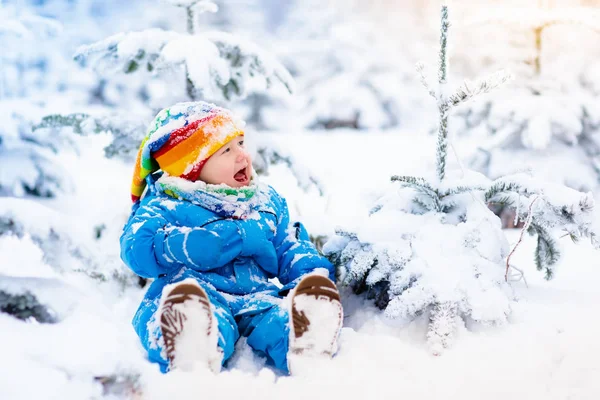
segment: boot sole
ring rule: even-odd
[[[170,369],[182,367],[187,370],[191,361],[206,358],[210,368],[215,370],[209,356],[211,345],[210,340],[213,327],[213,318],[211,304],[205,291],[195,282],[182,282],[174,286],[166,295],[160,309],[160,326],[164,341],[166,353]],[[184,333],[186,328],[200,328],[193,338],[186,337]],[[185,354],[177,354],[178,347],[185,347]],[[190,348],[189,339],[193,340]],[[213,347],[217,348],[216,341]],[[202,329],[206,329],[203,335]],[[187,340],[184,345],[183,340]]]
[[[291,330],[290,353],[296,355],[321,356],[332,357],[337,349],[337,339],[343,323],[343,311],[338,290],[335,284],[327,278],[319,275],[311,275],[301,280],[297,286],[293,295],[290,320],[291,324]]]

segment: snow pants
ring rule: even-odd
[[[218,345],[223,352],[223,365],[233,355],[236,342],[240,336],[246,337],[248,345],[260,354],[267,357],[268,362],[284,372],[288,373],[287,362],[287,356],[289,340],[288,312],[281,307],[282,298],[276,290],[259,292],[246,295],[234,295],[220,292],[208,283],[197,280],[199,284],[206,292],[213,306],[219,329]],[[132,322],[143,346],[146,350],[150,361],[158,363],[162,372],[168,372],[168,362],[165,356],[164,344],[157,313],[164,283],[154,289],[155,281],[148,291]],[[167,283],[176,283],[190,276],[181,276]]]

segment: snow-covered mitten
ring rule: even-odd
[[[219,372],[221,367],[222,352],[218,346],[218,325],[212,309],[213,307],[206,293],[194,279],[187,279],[181,282],[166,286],[163,290],[163,295],[159,311],[160,325],[165,345],[166,354],[169,361],[170,370],[177,368],[184,370],[191,370],[195,364],[207,366],[215,372]]]
[[[329,279],[320,275],[308,275],[300,281],[291,294],[290,331],[290,340],[288,356],[288,368],[292,374],[296,372],[296,366],[308,358],[330,358],[336,353],[338,337],[342,327],[343,319],[343,310],[340,300],[340,296],[335,284]]]

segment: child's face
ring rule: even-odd
[[[250,181],[252,169],[252,161],[250,156],[244,146],[244,136],[238,136],[223,146],[207,160],[200,173],[199,179],[210,184],[225,184],[231,187],[238,187],[247,186]]]

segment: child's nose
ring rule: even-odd
[[[245,148],[241,147],[238,147],[237,152],[236,162],[240,162],[242,161],[248,157],[248,153]]]

